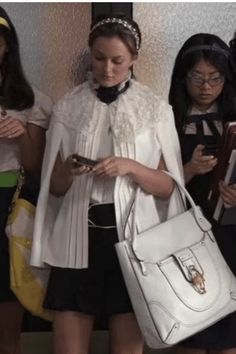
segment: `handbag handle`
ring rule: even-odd
[[[164,173],[173,179],[179,191],[183,205],[185,210],[187,210],[186,206],[184,202],[183,195],[185,196],[191,207],[192,213],[194,217],[196,222],[202,230],[202,231],[206,232],[210,230],[211,229],[211,225],[208,221],[203,215],[200,207],[196,205],[194,201],[191,196],[187,190],[183,185],[174,175],[169,172],[162,170],[163,174]],[[131,238],[132,248],[135,249],[135,242],[137,238],[136,222],[137,214],[137,207],[139,199],[141,189],[142,188],[138,187],[137,188],[134,200],[130,208],[127,219],[127,223],[132,209],[133,211],[132,232]],[[153,198],[155,198],[154,195]]]

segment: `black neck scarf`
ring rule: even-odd
[[[95,90],[97,94],[97,97],[103,102],[107,104],[109,104],[116,100],[120,94],[124,93],[129,87],[129,81],[127,81],[124,85],[124,86],[119,84],[111,87],[105,87],[101,86],[97,89]]]
[[[221,137],[221,136],[218,130],[215,125],[214,121],[221,121],[221,118],[220,118],[218,113],[207,113],[203,114],[199,114],[189,115],[187,118],[187,124],[194,123],[196,123],[197,133],[197,135],[199,139],[199,143],[203,143],[204,141],[203,122],[204,121],[206,122],[210,130],[217,141],[219,144]]]

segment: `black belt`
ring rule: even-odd
[[[89,205],[88,216],[89,227],[106,228],[116,228],[116,221],[114,204],[112,203],[102,203],[97,204],[91,204]]]

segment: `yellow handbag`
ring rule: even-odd
[[[20,197],[20,191],[23,184],[23,175],[21,175],[16,192],[13,198],[12,210],[9,216],[6,231],[9,241],[10,265],[10,275],[11,289],[24,307],[33,314],[49,321],[52,320],[52,311],[45,310],[42,306],[49,276],[49,269],[42,269],[33,267],[29,265],[32,242],[35,212],[35,205],[25,199]]]

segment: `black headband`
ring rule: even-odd
[[[211,45],[197,45],[193,46],[188,49],[182,54],[182,58],[191,53],[197,51],[205,50],[214,51],[223,54],[227,59],[230,55],[230,52],[226,50],[221,48],[222,47],[218,46],[219,45],[215,43]]]

